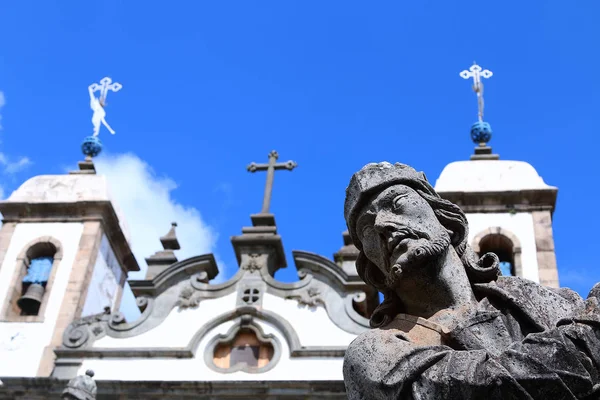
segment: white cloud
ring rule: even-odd
[[[107,177],[112,195],[125,216],[131,235],[132,250],[143,271],[129,275],[133,279],[144,279],[146,267],[144,259],[162,248],[159,238],[168,232],[173,221],[178,223],[177,234],[181,247],[176,253],[179,260],[197,255],[215,252],[217,233],[203,221],[199,211],[195,208],[180,204],[172,197],[171,192],[178,187],[175,182],[167,177],[159,177],[148,164],[132,153],[119,155],[104,155],[94,160],[97,171]],[[219,262],[220,277],[224,276],[223,264]]]
[[[22,157],[15,161],[11,161],[2,153],[0,153],[0,162],[4,167],[4,172],[8,174],[13,174],[18,172],[22,170],[32,164],[31,160],[27,157]]]
[[[26,157],[21,157],[16,161],[12,161],[10,157],[7,157],[4,153],[0,152],[0,165],[4,167],[4,173],[11,174],[17,173],[25,168],[31,164],[31,160]],[[3,92],[0,90],[0,109],[6,104],[6,100]],[[2,130],[1,119],[2,121],[2,116],[0,113],[0,130]]]

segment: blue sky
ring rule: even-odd
[[[352,173],[368,162],[385,160],[405,162],[423,170],[433,182],[448,162],[468,159],[473,147],[467,131],[476,118],[476,101],[469,84],[457,75],[475,60],[495,73],[486,83],[486,118],[495,130],[491,144],[503,159],[528,160],[548,184],[560,187],[554,227],[561,282],[585,295],[600,275],[595,253],[599,218],[596,210],[600,89],[598,46],[600,3],[596,1],[468,1],[359,2],[345,1],[177,2],[104,1],[100,2],[52,1],[13,1],[0,4],[0,91],[4,94],[0,138],[2,188],[7,195],[29,176],[63,172],[81,159],[80,141],[92,132],[87,86],[107,75],[124,84],[123,91],[108,96],[107,120],[118,133],[113,136],[102,130],[105,154],[97,163],[113,179],[122,208],[130,211],[134,248],[139,261],[161,247],[157,237],[168,230],[170,219],[178,218],[183,248],[180,257],[214,250],[224,268],[223,279],[237,268],[229,238],[250,222],[248,214],[260,211],[265,175],[246,172],[249,161],[265,162],[270,150],[277,149],[283,162],[291,158],[300,165],[294,172],[277,172],[272,204],[291,266],[277,278],[294,280],[291,249],[302,249],[330,256],[342,245],[344,190]]]

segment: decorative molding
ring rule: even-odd
[[[96,314],[91,316],[85,317],[71,323],[67,328],[63,334],[63,346],[70,348],[77,348],[82,346],[88,342],[91,337],[97,338],[105,333],[105,324],[111,319],[111,312],[109,307],[106,307],[103,313]]]
[[[366,329],[370,329],[370,322],[368,318],[366,318],[358,313],[355,308],[355,304],[360,304],[366,301],[367,295],[363,292],[359,292],[352,295],[348,296],[344,299],[344,308],[346,313],[350,318],[353,321],[360,326]]]
[[[305,290],[302,290],[299,294],[289,295],[285,298],[289,299],[293,299],[297,300],[300,305],[311,307],[316,307],[319,305],[325,305],[325,301],[321,296],[321,290],[315,286],[311,286]]]
[[[558,189],[554,187],[550,187],[546,189],[538,189],[514,191],[482,192],[448,192],[438,191],[438,194],[443,198],[456,204],[466,213],[497,213],[508,212],[510,208],[517,212],[527,212],[547,210],[553,213],[556,203]]]
[[[278,339],[272,334],[265,335],[261,327],[255,323],[252,317],[248,315],[244,315],[235,321],[236,322],[229,330],[226,334],[220,334],[214,337],[207,345],[204,351],[204,359],[207,366],[214,371],[222,373],[232,373],[240,371],[248,373],[263,373],[268,371],[275,367],[281,358],[282,349]],[[234,341],[237,335],[243,329],[248,329],[254,332],[259,342],[270,344],[273,348],[273,356],[265,366],[261,367],[254,367],[243,364],[236,364],[225,369],[217,367],[214,363],[214,353],[217,346],[223,343],[230,343]]]
[[[72,222],[100,221],[104,232],[116,256],[122,263],[122,267],[125,273],[129,271],[139,271],[140,269],[119,223],[119,219],[111,201],[103,200],[101,201],[91,201],[47,203],[34,203],[7,201],[0,202],[0,212],[2,213],[4,222],[28,223],[40,222],[44,223],[57,222],[67,223]]]
[[[194,289],[191,285],[185,285],[180,291],[178,299],[176,303],[180,310],[188,308],[195,308],[199,305],[201,298],[198,291]]]
[[[315,253],[300,251],[293,251],[294,260],[299,271],[314,277],[315,281],[322,282],[317,286],[321,292],[319,296],[331,320],[341,329],[350,333],[359,334],[366,330],[369,326],[366,317],[372,309],[379,304],[378,292],[364,283],[357,275],[348,275],[345,271],[332,261]],[[360,301],[360,307],[365,313],[365,317],[361,316],[354,307],[353,298],[358,293],[363,293],[365,299]],[[285,297],[298,295],[302,296],[301,292],[297,291],[293,293],[282,293],[275,290],[270,290],[276,294]]]
[[[163,347],[141,348],[95,348],[83,345],[94,329],[98,332],[97,337],[101,335],[100,331],[103,326],[97,327],[105,322],[109,315],[105,314],[89,317],[88,324],[80,324],[65,333],[65,342],[64,346],[55,350],[57,357],[57,363],[68,363],[68,359],[95,358],[193,358],[197,351],[200,343],[207,333],[224,323],[245,316],[250,316],[255,319],[271,324],[282,333],[290,350],[290,357],[343,357],[347,346],[302,346],[297,334],[289,322],[278,315],[272,312],[251,307],[240,307],[232,311],[222,314],[203,325],[191,339],[187,346],[182,348],[167,348]],[[87,331],[70,332],[85,326]]]
[[[63,335],[62,346],[69,348],[74,348],[91,347],[95,341],[107,335],[111,337],[123,337],[134,336],[152,328],[153,326],[141,331],[136,329],[146,321],[152,315],[155,300],[148,297],[141,297],[135,300],[142,312],[141,316],[135,321],[128,323],[125,318],[124,314],[120,312],[112,313],[109,307],[105,308],[104,312],[82,318],[71,323],[64,331]]]
[[[137,296],[144,294],[156,297],[169,288],[175,286],[180,282],[189,279],[190,275],[196,274],[196,278],[199,283],[206,283],[216,277],[219,273],[215,258],[213,254],[206,254],[189,258],[175,263],[161,272],[150,280],[130,280],[129,284],[134,294]]]
[[[253,273],[260,270],[261,268],[258,258],[262,255],[258,253],[250,253],[252,254],[248,254],[249,259],[246,263],[242,263],[241,268],[249,272],[249,273]]]
[[[261,268],[260,272],[262,280],[271,288],[282,291],[296,290],[307,286],[311,283],[313,279],[313,275],[309,273],[305,270],[299,270],[298,273],[299,280],[295,282],[287,283],[289,282],[282,282],[275,280],[270,274]]]
[[[315,275],[319,274],[325,276],[337,287],[343,290],[351,287],[354,288],[365,288],[368,286],[357,276],[349,275],[336,264],[332,261],[318,254],[310,252],[294,250],[292,252],[295,264],[297,269],[309,271]]]
[[[204,398],[233,399],[274,400],[320,399],[343,400],[347,399],[343,380],[273,380],[269,381],[261,380],[208,381],[177,381],[97,380],[97,399],[118,398],[155,400],[164,399],[165,393],[169,393],[172,398]],[[23,398],[23,393],[27,393],[28,398],[50,399],[59,398],[69,378],[77,375],[77,370],[61,379],[36,377],[28,378],[3,377],[4,386],[0,389],[2,398],[11,399]]]

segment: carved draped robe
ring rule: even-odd
[[[478,302],[476,311],[449,332],[424,319],[400,314],[386,327],[371,330],[362,334],[349,345],[344,362],[344,378],[349,399],[483,399],[487,400],[504,399],[600,399],[600,317],[595,299],[584,300],[570,289],[550,289],[520,278],[502,277],[495,282],[475,285],[474,289]]]

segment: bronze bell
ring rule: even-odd
[[[41,284],[35,283],[31,283],[28,287],[25,294],[17,301],[17,304],[22,311],[22,315],[37,315],[38,311],[43,299],[45,288]]]

